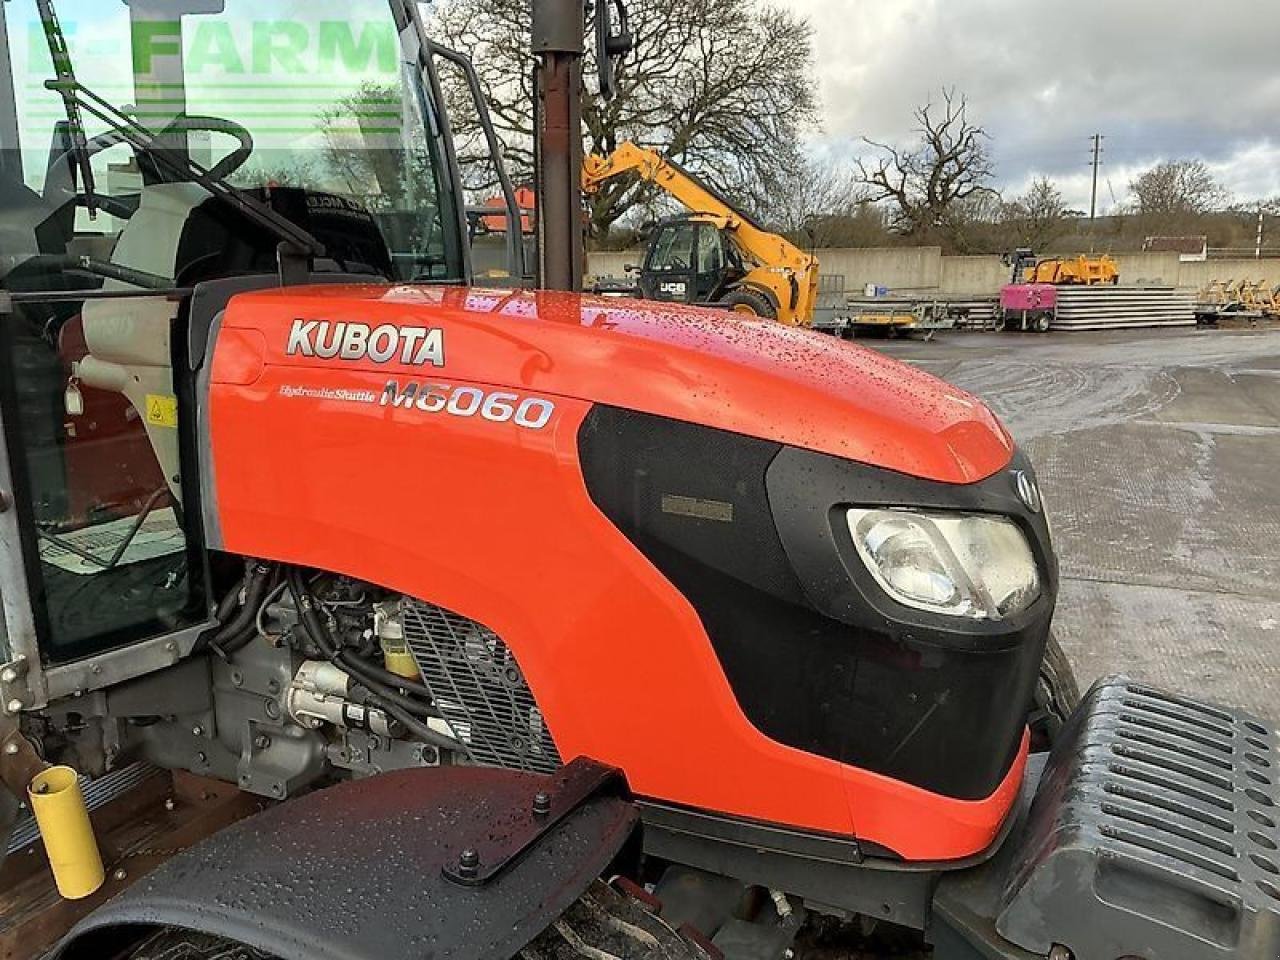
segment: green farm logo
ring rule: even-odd
[[[183,54],[186,70],[196,74],[212,70],[228,74],[271,74],[394,73],[397,65],[397,40],[390,23],[378,22],[321,21],[309,24],[295,21],[259,21],[232,25],[225,22],[198,19],[187,22],[185,31],[178,21],[136,21],[132,26],[133,69],[136,75],[152,74],[157,59]]]
[[[141,19],[128,23],[128,34],[113,44],[109,38],[94,40],[89,57],[131,56],[133,75],[143,77],[161,71],[181,54],[184,73],[191,77],[200,75],[324,77],[347,75],[390,75],[398,71],[399,43],[392,24],[382,20],[289,20],[229,21],[191,16],[183,20]],[[29,62],[38,72],[49,61],[45,36],[39,21],[28,24]],[[78,49],[78,23],[64,22],[64,29],[72,41],[73,53]]]

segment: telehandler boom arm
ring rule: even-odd
[[[657,185],[694,214],[721,220],[741,253],[757,267],[743,282],[767,285],[779,297],[779,321],[802,325],[811,323],[817,295],[819,267],[817,258],[805,252],[782,236],[765,229],[736,207],[713,187],[657,152],[626,141],[608,156],[590,155],[583,160],[582,186],[584,193],[592,194],[612,178],[634,172],[644,181]],[[771,274],[773,283],[766,279]]]

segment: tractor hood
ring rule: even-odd
[[[974,483],[1008,464],[1013,442],[991,412],[976,398],[908,365],[826,335],[708,309],[559,293],[416,286],[328,285],[267,290],[235,296],[226,312],[213,372],[214,382],[252,383],[264,365],[371,371],[407,378],[499,385],[635,410],[760,438],[946,483]]]

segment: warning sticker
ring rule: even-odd
[[[177,397],[169,395],[149,394],[146,397],[146,421],[149,425],[170,428],[178,428]]]

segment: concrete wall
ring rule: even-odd
[[[996,294],[1011,273],[998,256],[943,257],[938,247],[911,248],[818,249],[824,276],[843,276],[845,293],[859,294],[867,284],[876,284],[904,294],[920,293],[953,296],[984,296]],[[1182,263],[1176,253],[1115,254],[1123,284],[1157,284],[1199,289],[1212,280],[1260,280],[1271,286],[1280,285],[1280,259],[1217,260]],[[625,264],[640,264],[644,251],[592,252],[588,259],[588,278],[603,276],[623,277]]]
[[[1125,284],[1180,285],[1180,270],[1179,255],[1175,253],[1134,253],[1113,255],[1119,266],[1121,282]]]
[[[939,288],[941,284],[942,257],[940,247],[920,247],[916,248],[876,248],[854,249],[825,248],[817,251],[822,267],[822,272],[829,275],[844,275],[846,292],[860,292],[867,284],[874,284],[905,293],[930,292]]]
[[[643,262],[644,251],[623,251],[619,252],[607,251],[591,252],[588,256],[588,261],[586,271],[589,280],[597,277],[611,277],[621,278],[625,276],[624,265],[633,264],[638,266]]]
[[[941,257],[941,273],[940,292],[950,295],[986,295],[998,291],[1000,287],[1009,281],[1011,270],[998,256],[956,256],[952,257]]]
[[[1240,259],[1236,260],[1215,260],[1180,264],[1178,285],[1199,288],[1212,281],[1227,281],[1240,280],[1261,281],[1271,288],[1280,285],[1280,259]]]

